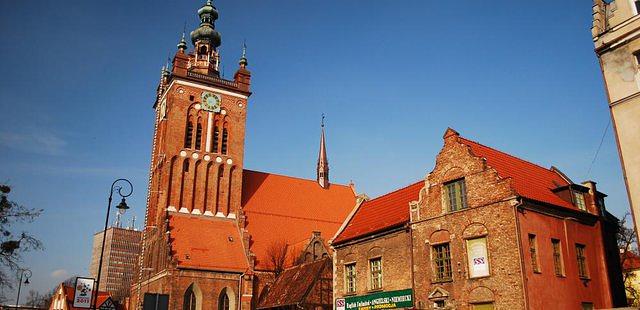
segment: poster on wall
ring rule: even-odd
[[[487,253],[486,238],[479,238],[467,240],[467,254],[469,266],[469,272],[471,278],[478,277],[489,276],[489,263]]]
[[[93,289],[95,280],[92,278],[87,278],[77,277],[75,285],[75,293],[73,299],[73,307],[78,308],[91,308],[91,305],[93,293]]]

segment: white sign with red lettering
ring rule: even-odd
[[[336,299],[336,310],[345,310],[346,308],[346,303],[344,298],[339,298],[341,299]]]
[[[75,285],[75,292],[73,300],[73,307],[80,308],[91,308],[91,304],[92,300],[94,284],[95,280],[92,278],[85,278],[77,277]]]

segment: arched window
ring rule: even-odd
[[[227,148],[228,138],[228,130],[226,127],[226,123],[223,129],[222,138],[222,140],[221,153],[226,155],[227,154],[228,146]]]
[[[183,172],[188,172],[189,170],[189,164],[188,160],[184,160],[183,165]]]
[[[192,144],[193,126],[192,122],[188,122],[185,133],[184,148],[191,148]]]
[[[229,297],[227,293],[227,288],[223,289],[219,297],[218,306],[218,310],[229,310],[230,308],[230,302]]]
[[[207,47],[204,45],[202,45],[199,50],[199,54],[203,56],[207,54]]]
[[[195,143],[195,148],[196,150],[200,150],[201,149],[202,133],[202,127],[200,123],[197,124]]]
[[[212,148],[212,152],[216,153],[218,152],[219,144],[219,134],[220,136],[218,122],[215,122],[213,134]]]
[[[196,296],[193,290],[193,285],[191,285],[186,291],[184,295],[183,308],[183,310],[196,310]]]

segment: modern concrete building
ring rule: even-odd
[[[593,22],[592,33],[595,46],[595,51],[599,59],[609,103],[612,122],[616,138],[635,226],[640,228],[640,97],[640,14],[640,0],[619,0],[608,3],[602,0],[595,0],[593,7]]]
[[[110,293],[115,301],[122,303],[125,298],[129,296],[130,288],[137,273],[138,259],[141,249],[141,239],[142,235],[141,231],[127,228],[111,227],[106,230],[106,238],[100,283],[100,289]],[[92,256],[90,267],[90,273],[93,278],[97,278],[99,262],[103,237],[103,230],[95,234],[93,239]]]

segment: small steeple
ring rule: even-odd
[[[185,52],[188,47],[187,44],[185,37],[185,32],[186,32],[183,28],[183,31],[181,39],[177,45],[179,51],[184,52]],[[186,24],[185,27],[186,29]]]
[[[243,42],[242,56],[240,59],[239,64],[241,68],[246,68],[248,64],[248,61],[246,57],[246,51],[247,45],[246,47],[246,42],[247,41]]]
[[[325,140],[324,123],[325,114],[322,114],[321,127],[321,131],[320,148],[318,157],[317,168],[317,181],[321,187],[325,188],[329,188],[329,166],[327,156]]]

